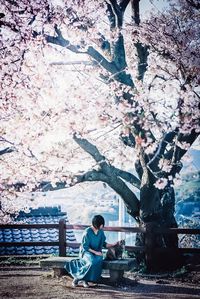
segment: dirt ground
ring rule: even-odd
[[[7,267],[0,266],[0,298],[26,298],[37,299],[35,298],[50,299],[64,298],[69,299],[108,299],[112,298],[119,299],[132,298],[139,299],[143,298],[162,299],[196,298],[200,298],[200,291],[199,278],[195,275],[195,279],[191,278],[187,282],[183,279],[168,279],[160,277],[148,277],[148,279],[143,277],[135,277],[131,274],[127,274],[123,282],[119,285],[111,285],[109,282],[109,278],[104,278],[104,280],[101,284],[95,285],[90,284],[90,288],[84,289],[81,285],[75,288],[71,286],[72,279],[66,275],[59,278],[54,278],[51,271],[46,271],[42,270],[38,267],[17,266]]]

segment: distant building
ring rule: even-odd
[[[0,229],[0,242],[37,242],[58,241],[58,229],[37,229],[33,228],[29,229],[14,229],[11,228],[7,229]],[[41,207],[37,209],[31,209],[30,213],[20,212],[19,216],[17,217],[16,222],[23,222],[27,224],[51,224],[58,223],[61,218],[65,219],[67,224],[69,224],[67,213],[61,211],[60,205],[57,207]],[[0,247],[0,255],[29,255],[52,254],[58,254],[58,246],[10,246],[8,247]],[[67,230],[66,235],[66,242],[76,242],[76,239],[73,230]],[[77,254],[79,250],[77,247],[77,249],[67,248],[67,254]]]

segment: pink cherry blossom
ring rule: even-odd
[[[139,24],[134,24],[130,21],[111,25],[108,15],[108,5],[111,1],[80,0],[56,1],[39,0],[5,1],[1,0],[1,24],[0,43],[1,47],[0,60],[1,65],[0,82],[1,101],[0,106],[1,119],[0,136],[1,150],[6,152],[2,156],[0,173],[1,195],[4,208],[10,213],[23,207],[15,200],[26,192],[30,192],[38,188],[41,182],[50,182],[54,188],[61,181],[67,186],[76,185],[79,175],[92,170],[98,171],[101,166],[74,141],[74,135],[87,140],[94,145],[111,166],[130,171],[138,157],[145,155],[151,174],[158,178],[155,184],[156,188],[163,189],[169,181],[163,175],[163,171],[173,178],[172,171],[180,162],[167,157],[169,153],[182,150],[187,151],[200,133],[199,86],[200,79],[199,64],[200,53],[199,40],[199,12],[187,1],[169,1],[169,8],[164,12],[154,12],[145,20]],[[141,62],[136,45],[147,46],[147,61]],[[25,185],[20,189],[21,193],[10,187],[22,181]],[[147,65],[141,80],[138,67]],[[131,144],[121,141],[132,136]],[[175,136],[169,140],[166,135],[171,133]],[[128,5],[124,14],[130,13]],[[180,179],[175,176],[174,183]],[[189,136],[195,136],[191,142]]]
[[[165,188],[167,186],[168,180],[165,178],[160,178],[162,179],[158,179],[154,185],[156,188],[161,190]]]

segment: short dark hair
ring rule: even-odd
[[[92,224],[94,228],[95,227],[97,229],[99,229],[102,224],[104,226],[105,225],[105,221],[103,217],[104,216],[99,215],[95,215],[92,220]]]

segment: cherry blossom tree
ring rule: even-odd
[[[169,7],[163,12],[154,11],[142,23],[140,19],[139,0],[115,0],[29,1],[0,0],[2,11],[0,15],[1,35],[1,95],[2,99],[1,112],[2,121],[1,132],[1,173],[2,211],[15,209],[15,204],[20,192],[66,188],[79,183],[101,181],[107,184],[121,196],[125,203],[128,213],[142,224],[153,221],[164,227],[177,227],[174,215],[175,200],[174,185],[178,183],[184,157],[188,150],[199,135],[199,30],[199,1],[169,1]],[[177,246],[177,238],[164,236],[162,241],[164,246]]]

